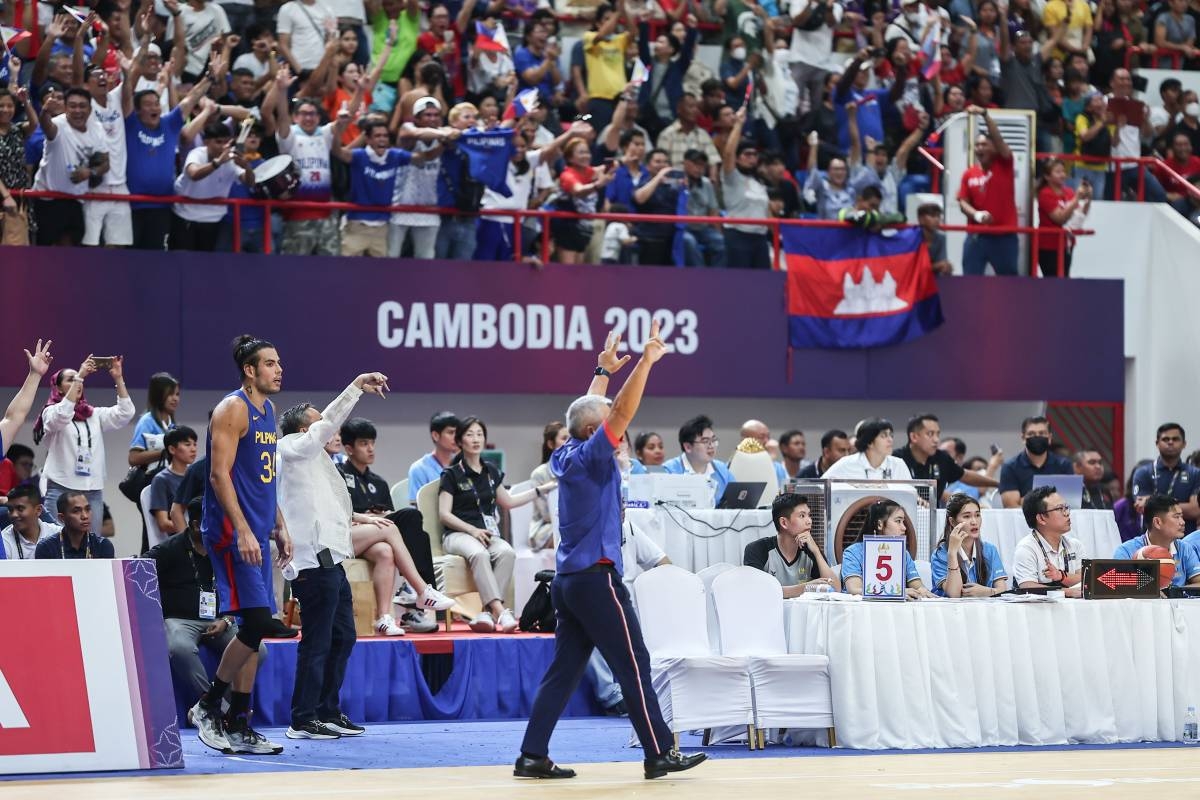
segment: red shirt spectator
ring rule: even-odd
[[[1176,133],[1173,138],[1170,152],[1164,162],[1169,168],[1186,181],[1200,174],[1200,158],[1193,154],[1190,138],[1184,133]],[[1167,193],[1174,199],[1175,196],[1186,196],[1189,192],[1188,187],[1160,166],[1156,164],[1153,171]]]
[[[464,37],[456,22],[452,21],[448,9],[440,4],[434,6],[430,14],[430,29],[420,34],[417,40],[417,47],[421,50],[438,56],[452,85],[454,97],[459,98],[466,96],[466,86],[463,60],[464,44]]]
[[[990,224],[997,226],[1016,226],[1018,222],[1015,200],[1015,186],[1014,163],[1011,157],[1006,159],[997,154],[986,170],[977,163],[966,170],[962,177],[959,191],[957,197],[965,200],[977,210],[988,212],[992,219]]]
[[[1052,212],[1069,206],[1075,198],[1075,191],[1069,186],[1063,185],[1060,191],[1056,191],[1052,185],[1046,184],[1038,191],[1037,198],[1039,228],[1046,232],[1039,231],[1038,238],[1038,249],[1045,251],[1057,251],[1063,225],[1055,222],[1051,216]],[[1069,245],[1074,243],[1069,240]]]

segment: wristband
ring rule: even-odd
[[[534,486],[536,496],[540,498],[542,495],[540,488],[535,486],[535,488]]]
[[[986,212],[980,211],[976,211],[973,216],[974,221],[978,224],[983,224]]]
[[[602,367],[597,366],[594,372],[594,376],[598,376],[611,377],[611,373],[607,370]]]

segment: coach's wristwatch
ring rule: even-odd
[[[598,376],[611,377],[612,373],[607,370],[603,367],[597,366],[594,372],[594,376]]]

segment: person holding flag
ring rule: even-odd
[[[468,79],[468,97],[476,98],[475,102],[481,103],[480,97],[491,96],[500,104],[506,100],[510,87],[514,87],[517,80],[507,35],[497,16],[489,15],[486,19],[474,22],[476,35],[469,60]]]
[[[343,146],[341,135],[351,123],[349,104],[343,103],[335,122],[331,150],[333,156],[349,166],[351,180],[350,201],[357,206],[387,206],[391,204],[398,168],[413,162],[423,163],[437,157],[441,148],[428,149],[415,154],[407,150],[391,146],[391,138],[387,123],[377,119],[363,122],[361,126],[365,143],[362,147],[348,149]],[[383,211],[352,210],[347,213],[341,241],[341,256],[368,256],[380,258],[387,256],[388,224],[388,213]]]
[[[588,136],[593,129],[588,122],[575,122],[559,136],[539,149],[528,149],[532,138],[523,131],[514,132],[511,139],[512,153],[505,171],[505,191],[500,191],[488,184],[484,190],[481,206],[484,210],[514,209],[523,210],[529,208],[538,166],[555,161],[568,139]],[[514,257],[514,220],[510,217],[495,215],[484,215],[479,218],[474,259],[490,261],[509,261]],[[489,165],[489,174],[493,171]]]

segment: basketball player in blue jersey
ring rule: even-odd
[[[241,617],[238,633],[223,653],[213,684],[188,714],[203,744],[226,753],[279,754],[284,748],[267,740],[250,726],[250,695],[256,673],[258,646],[271,629],[275,610],[269,542],[274,535],[278,550],[278,564],[282,567],[291,560],[291,542],[277,503],[276,462],[277,432],[273,405],[268,398],[281,390],[282,366],[273,344],[245,334],[233,342],[233,356],[241,377],[242,387],[224,398],[214,410],[208,433],[209,474],[205,489],[201,532],[214,568],[217,598],[200,598],[200,617],[214,618],[218,599],[221,612]],[[232,686],[228,715],[221,717],[222,700]]]

